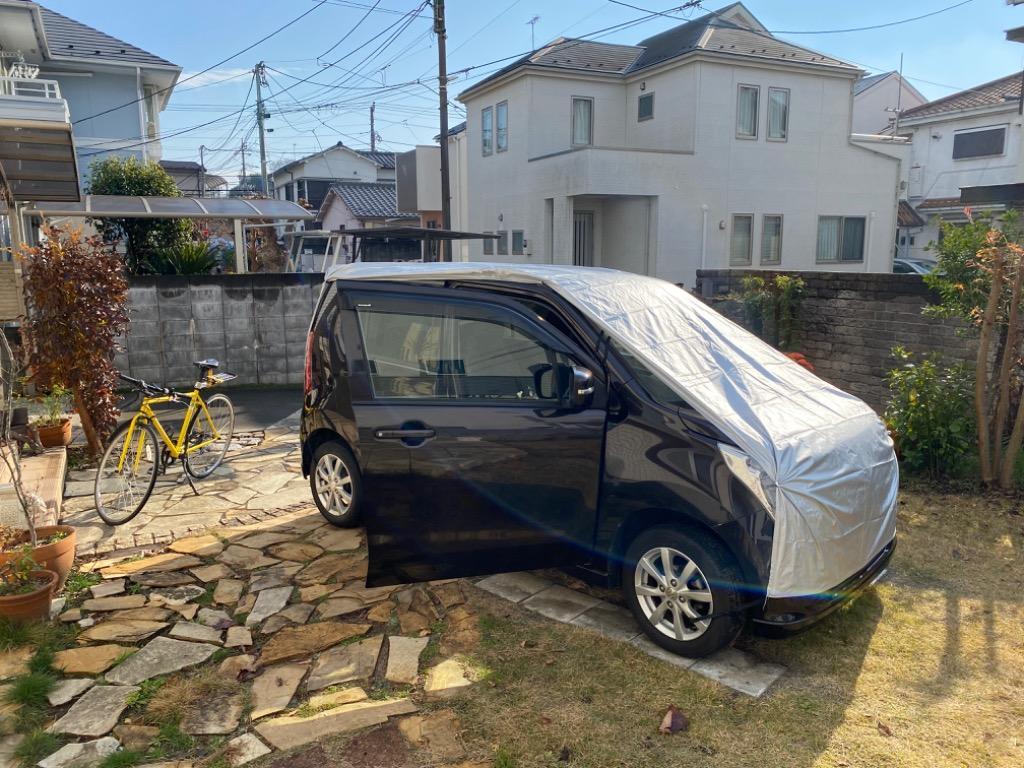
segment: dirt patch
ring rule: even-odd
[[[329,759],[321,745],[317,744],[306,749],[279,757],[269,763],[268,768],[321,768],[338,764]]]
[[[396,723],[392,722],[361,734],[352,739],[338,752],[352,768],[400,768],[410,764],[410,750]],[[292,762],[287,768],[296,768]]]

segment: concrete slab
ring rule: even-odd
[[[756,698],[762,696],[774,682],[784,674],[786,668],[779,665],[759,661],[749,654],[734,648],[726,648],[707,657],[695,661],[691,668],[692,671],[719,682],[733,689]]]
[[[528,598],[521,603],[523,607],[560,622],[565,623],[570,622],[584,612],[600,604],[599,600],[590,596],[559,585],[554,585]]]
[[[646,635],[642,634],[627,642],[651,656],[672,665],[685,669],[692,667],[696,660],[691,658],[681,656],[673,653],[662,648],[649,639]]]
[[[528,598],[552,586],[553,582],[544,578],[528,572],[498,574],[485,578],[475,584],[479,588],[515,603],[519,603]]]
[[[640,635],[642,631],[631,613],[625,608],[606,602],[602,602],[573,619],[570,623],[576,626],[593,630],[609,638],[628,641]]]

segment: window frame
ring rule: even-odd
[[[482,156],[489,156],[493,154],[494,148],[494,121],[493,106],[486,106],[481,111],[481,146]],[[488,118],[490,123],[489,127],[487,126]]]
[[[818,225],[816,231],[816,245],[815,264],[864,264],[868,247],[868,215],[846,215],[826,214],[818,216]],[[822,260],[817,250],[817,240],[819,236],[822,219],[839,219],[839,235],[837,243],[837,258],[833,260]],[[843,259],[843,246],[845,237],[846,223],[847,219],[855,219],[863,221],[863,237],[859,259]]]
[[[760,107],[760,86],[755,84],[743,83],[737,83],[737,89],[735,119],[735,138],[742,140],[749,140],[756,141],[759,137]],[[740,132],[740,111],[741,95],[745,89],[754,91],[755,95],[754,115],[755,119],[754,124],[753,133],[749,135]]]
[[[759,265],[781,265],[782,261],[782,253],[784,238],[784,215],[780,213],[767,213],[762,215],[762,225],[760,235]],[[778,259],[766,261],[764,257],[765,233],[766,229],[765,226],[767,219],[775,218],[779,220],[778,243]]]
[[[1007,151],[1007,141],[1009,133],[1008,128],[1008,124],[993,125],[963,129],[954,131],[953,136],[953,145],[951,151],[951,159],[955,162],[973,161],[1005,156]],[[957,157],[956,152],[956,139],[958,136],[976,133],[988,132],[986,131],[1001,131],[1003,136],[1002,141],[1002,149],[999,153],[975,155]]]
[[[586,96],[576,96],[574,95],[570,97],[570,146],[575,147],[585,147],[594,145],[594,98]],[[588,141],[584,143],[577,143],[575,140],[575,103],[578,101],[587,101],[590,105],[588,127]]]
[[[653,91],[640,93],[638,97],[637,118],[637,122],[644,122],[655,119],[655,92]],[[649,98],[651,103],[650,114],[645,117],[640,114],[640,104],[645,98]]]
[[[769,86],[768,90],[766,123],[766,141],[784,143],[788,141],[791,98],[791,89],[783,87]],[[772,96],[773,92],[784,93],[786,97],[785,102],[785,119],[783,127],[783,135],[774,137],[771,134],[771,124]]]
[[[440,288],[430,289],[419,287],[396,290],[392,287],[378,289],[341,284],[337,289],[346,296],[346,302],[355,309],[351,323],[343,333],[354,333],[355,346],[362,359],[362,373],[354,377],[352,392],[352,404],[384,403],[396,406],[463,407],[503,407],[526,408],[550,407],[556,401],[541,399],[471,399],[427,397],[422,398],[377,396],[370,375],[370,354],[365,342],[362,323],[358,315],[360,309],[373,310],[368,304],[383,304],[385,313],[391,308],[398,314],[422,314],[427,305],[441,306],[443,320],[451,318],[456,311],[464,313],[465,318],[500,323],[510,319],[517,329],[551,351],[565,356],[572,364],[584,366],[593,372],[598,387],[604,387],[604,377],[595,360],[583,349],[566,339],[562,333],[538,323],[527,311],[512,300],[497,296],[463,295],[453,296],[455,289]]]
[[[754,238],[754,225],[755,215],[752,213],[735,213],[731,215],[728,261],[728,267],[735,267],[752,266],[752,254]],[[733,244],[736,230],[735,225],[737,220],[742,218],[748,219],[750,224],[746,262],[733,262]]]
[[[526,251],[526,244],[525,231],[520,229],[510,230],[510,251],[512,255],[525,255]],[[518,251],[516,248],[516,236],[518,235],[520,241]]]
[[[509,143],[509,101],[505,99],[495,105],[494,118],[494,149],[495,153],[500,153],[508,151]],[[500,126],[499,116],[503,110],[505,118],[504,137],[504,146],[501,142],[502,129]]]
[[[495,247],[496,239],[489,237],[484,237],[482,243],[482,254],[491,256],[495,255]],[[485,230],[481,234],[487,235],[491,235],[495,234],[494,231]]]
[[[498,230],[494,233],[499,236],[495,242],[495,255],[509,255],[509,230]]]

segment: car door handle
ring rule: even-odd
[[[425,428],[427,429],[406,429],[376,430],[374,434],[376,439],[385,440],[427,439],[435,437],[436,433],[434,429]]]

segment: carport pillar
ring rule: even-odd
[[[233,221],[234,231],[235,253],[235,271],[239,274],[245,274],[247,271],[247,266],[246,243],[244,229],[244,220],[236,217]]]

